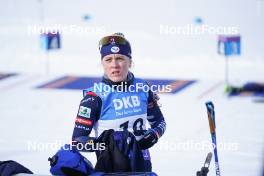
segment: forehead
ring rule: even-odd
[[[107,59],[112,59],[117,58],[121,58],[125,59],[129,57],[126,56],[121,54],[110,54],[108,55],[102,58],[104,59],[102,60]]]

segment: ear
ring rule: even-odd
[[[129,68],[133,67],[132,66],[132,60],[133,59],[129,58]]]

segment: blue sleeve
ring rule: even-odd
[[[154,130],[158,135],[158,137],[161,137],[164,133],[166,129],[166,123],[162,113],[160,109],[157,100],[158,102],[159,98],[156,93],[154,93],[151,91],[149,91],[148,104],[147,114],[147,118],[152,130]]]
[[[101,105],[102,107],[102,102],[99,96],[98,96],[92,92],[88,92],[81,101],[79,107],[75,120],[75,124],[72,137],[72,141],[75,142],[86,142],[89,138],[90,133],[94,125],[94,124],[98,119],[100,115]]]

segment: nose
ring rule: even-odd
[[[113,60],[112,58],[111,67],[118,67],[118,61],[115,57]]]

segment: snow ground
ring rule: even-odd
[[[174,175],[176,170],[180,175],[192,175],[201,167],[206,155],[210,150],[210,138],[206,110],[204,104],[206,100],[211,100],[215,103],[217,127],[217,137],[218,143],[225,145],[225,148],[219,150],[220,167],[223,175],[256,175],[260,174],[263,159],[262,155],[263,151],[263,120],[262,116],[264,109],[262,103],[254,103],[251,98],[247,97],[241,98],[240,97],[228,98],[223,94],[224,85],[215,81],[201,80],[177,94],[170,95],[166,94],[161,94],[162,109],[168,125],[166,133],[161,139],[159,144],[151,149],[154,170],[161,175]],[[32,169],[34,173],[48,174],[49,164],[48,166],[47,158],[55,153],[54,145],[58,147],[70,141],[75,115],[82,95],[81,91],[63,90],[55,90],[35,89],[33,88],[49,79],[45,76],[34,77],[30,75],[12,77],[0,82],[1,95],[1,147],[0,151],[1,160],[5,160],[12,159],[20,162]],[[210,92],[204,95],[204,90],[212,87],[215,85],[220,85]],[[91,161],[95,162],[95,157],[90,154],[87,156]],[[214,165],[212,161],[210,175],[214,174]],[[53,146],[44,147],[51,143]]]

